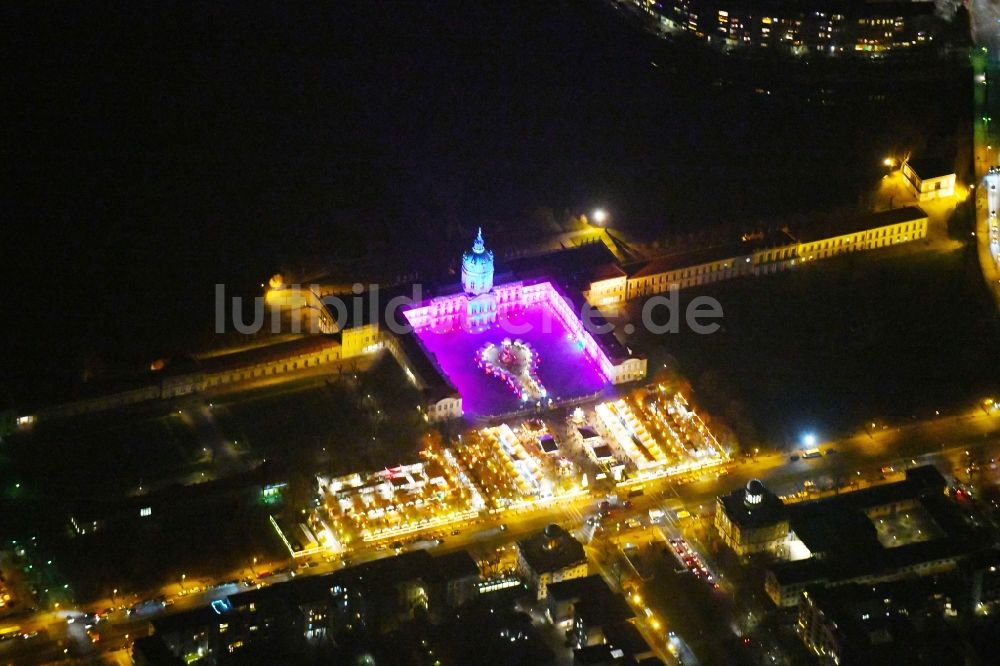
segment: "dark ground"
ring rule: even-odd
[[[394,360],[386,353],[367,372],[309,379],[213,397],[183,398],[48,423],[14,435],[0,447],[0,540],[38,536],[45,552],[37,561],[54,560],[54,571],[69,580],[78,599],[104,594],[114,587],[136,590],[177,578],[182,571],[194,577],[227,574],[234,568],[244,566],[256,555],[272,560],[287,554],[268,521],[268,515],[301,507],[314,498],[311,480],[317,472],[338,475],[360,470],[379,469],[414,460],[426,425],[416,409],[417,395]],[[191,422],[190,414],[212,400],[211,415],[218,436],[239,445],[222,447],[223,454],[209,455]],[[260,498],[260,487],[272,482],[288,482],[281,504],[265,505]],[[86,529],[91,518],[107,522],[95,533],[76,535],[70,526],[71,515]],[[141,485],[154,518],[138,518],[134,495]]]
[[[855,206],[886,152],[914,148],[951,155],[971,99],[965,66],[744,61],[673,46],[639,32],[597,0],[566,0],[547,3],[410,2],[256,6],[242,2],[106,7],[25,3],[4,6],[7,99],[0,152],[6,170],[5,248],[11,248],[0,374],[7,400],[19,401],[82,373],[178,351],[211,333],[213,284],[224,281],[231,292],[256,293],[258,283],[276,269],[360,259],[381,267],[452,264],[479,223],[498,250],[600,204],[611,209],[616,225],[645,236],[674,236],[816,210]]]
[[[973,259],[960,251],[889,257],[877,252],[833,259],[787,273],[734,281],[680,292],[682,309],[697,295],[714,296],[723,306],[722,328],[715,334],[697,335],[682,325],[680,334],[660,336],[638,335],[635,344],[650,351],[652,364],[671,364],[691,380],[699,404],[732,426],[744,445],[798,446],[804,432],[813,432],[822,437],[855,430],[868,421],[895,423],[973,407],[982,397],[1000,392],[1000,321]]]

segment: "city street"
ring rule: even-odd
[[[836,453],[791,461],[790,456],[773,454],[730,464],[725,471],[711,470],[692,483],[679,483],[674,479],[657,479],[641,485],[642,494],[631,498],[629,508],[619,505],[614,517],[619,524],[639,517],[644,526],[624,532],[617,542],[658,543],[652,550],[665,548],[665,537],[681,537],[675,518],[682,509],[697,518],[713,513],[715,497],[746,484],[752,478],[761,478],[775,493],[793,495],[809,480],[819,489],[841,485],[847,488],[879,481],[884,467],[893,466],[898,469],[917,464],[936,464],[948,478],[967,483],[963,471],[973,451],[980,461],[1000,457],[1000,409],[983,404],[958,415],[942,416],[897,426],[877,425],[853,436],[816,444],[823,453],[833,449]],[[61,653],[83,656],[119,651],[127,640],[148,631],[148,622],[160,613],[174,613],[201,606],[238,590],[232,585],[211,588],[212,581],[176,581],[160,590],[169,603],[163,610],[131,618],[119,610],[108,621],[97,624],[100,640],[93,644],[77,624],[66,624],[67,612],[38,615],[18,622],[24,633],[39,632],[37,636],[0,643],[0,663],[37,662],[59,658]],[[456,523],[434,553],[468,549],[477,556],[538,532],[549,523],[559,523],[587,540],[586,523],[606,494],[589,495]],[[677,630],[676,642],[693,640],[667,621],[666,613],[656,610],[655,621],[638,606],[645,619],[639,625],[656,648],[658,652],[670,653],[670,631]],[[249,577],[264,585],[280,583],[293,574],[281,572],[287,562],[248,562],[245,567],[220,580],[241,580]],[[347,561],[353,565],[393,555],[396,551],[382,542],[350,550]],[[321,575],[345,566],[340,557],[295,569],[296,575]],[[609,576],[599,549],[587,548],[594,568],[617,585],[616,577]],[[666,515],[667,525],[652,527],[647,519],[650,509],[658,509]],[[122,598],[102,600],[87,610],[100,610],[126,601]],[[654,568],[659,572],[677,567],[676,559],[658,556],[664,561]],[[411,546],[426,547],[433,542],[420,541]],[[652,589],[645,595],[656,598]]]

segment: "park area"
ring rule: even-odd
[[[4,478],[13,480],[19,486],[11,499],[41,497],[55,502],[70,501],[79,498],[112,498],[136,492],[143,483],[148,487],[158,480],[189,474],[199,465],[201,449],[196,436],[173,405],[166,403],[149,404],[40,424],[31,430],[18,432],[6,442]]]
[[[899,423],[972,407],[985,395],[996,394],[1000,380],[1000,324],[972,257],[961,250],[892,256],[875,252],[833,259],[786,273],[731,281],[679,292],[682,308],[697,295],[717,298],[724,311],[719,332],[701,336],[681,326],[681,333],[657,336],[639,329],[628,343],[649,353],[651,372],[666,365],[690,379],[700,404],[731,426],[744,450],[754,446],[795,447],[808,432],[822,439],[859,430],[864,422]]]
[[[365,372],[305,378],[240,392],[197,395],[130,407],[62,421],[39,424],[8,439],[0,449],[0,509],[5,517],[0,526],[0,539],[36,538],[39,561],[49,564],[78,599],[104,595],[114,588],[138,592],[186,573],[189,577],[230,575],[256,557],[271,560],[288,556],[270,523],[270,517],[314,499],[313,478],[317,472],[338,475],[361,470],[377,470],[416,458],[426,424],[417,408],[417,394],[387,354]],[[271,496],[264,489],[281,487],[281,493]]]
[[[343,373],[323,378],[307,379],[248,392],[226,395],[213,400],[212,413],[225,437],[238,443],[237,449],[251,451],[256,458],[281,460],[294,472],[314,473],[321,471],[336,476],[363,470],[378,469],[415,456],[426,424],[418,410],[419,396],[390,355],[383,355],[364,373]]]

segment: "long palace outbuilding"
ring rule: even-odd
[[[928,216],[921,208],[912,206],[861,216],[819,232],[793,234],[789,229],[746,234],[736,243],[669,255],[621,267],[617,272],[607,271],[591,283],[587,295],[588,300],[597,307],[615,306],[631,300],[669,291],[671,287],[684,288],[703,285],[738,277],[764,275],[787,270],[814,261],[917,241],[927,237]]]

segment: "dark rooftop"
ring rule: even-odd
[[[601,627],[611,624],[619,623],[635,617],[634,612],[623,596],[611,593],[609,589],[607,594],[591,597],[583,597],[574,603],[574,617],[583,622],[584,626]]]
[[[613,452],[608,444],[601,444],[592,448],[595,456],[599,459],[609,458],[613,456]]]
[[[927,645],[917,646],[915,641],[923,631],[914,624],[913,618],[922,616],[940,600],[942,590],[932,581],[909,580],[875,585],[846,585],[827,588],[817,586],[807,590],[810,601],[820,611],[836,633],[841,650],[840,657],[842,663],[874,664],[911,662],[916,663],[942,663],[941,656],[947,662],[954,653],[928,654]]]
[[[742,257],[762,249],[792,245],[796,240],[783,230],[776,230],[747,235],[745,240],[667,255],[648,261],[625,266],[630,278],[638,278],[684,268],[713,262],[735,257]]]
[[[787,508],[790,518],[790,526],[797,536],[814,555],[827,554],[837,549],[845,549],[859,556],[876,553],[881,550],[874,524],[861,510],[845,504],[820,500],[816,503],[789,504]]]
[[[828,576],[827,567],[820,561],[813,558],[808,558],[801,560],[775,563],[769,567],[769,571],[780,585],[791,585],[825,581]]]
[[[615,256],[602,241],[571,248],[562,249],[537,255],[512,259],[503,263],[519,280],[530,280],[558,278],[562,282],[578,290],[588,288],[591,281],[616,276],[617,261]]]
[[[942,474],[932,465],[925,465],[906,470],[906,479],[897,482],[882,484],[830,497],[793,505],[793,518],[798,518],[799,522],[811,519],[820,512],[829,510],[835,507],[844,507],[860,510],[865,510],[910,499],[916,499],[926,496],[942,495],[946,484]]]
[[[835,582],[880,575],[893,576],[898,569],[922,563],[961,557],[977,546],[964,541],[942,538],[927,541],[912,543],[893,548],[884,548],[862,552],[860,548],[851,553],[850,542],[845,542],[842,551],[836,557],[825,559],[810,558],[789,562],[780,562],[772,564],[769,569],[779,583],[785,585],[819,582]]]
[[[138,637],[134,642],[132,650],[136,658],[141,658],[142,663],[152,666],[181,666],[186,662],[172,653],[160,635]]]
[[[596,281],[607,280],[626,276],[626,272],[621,267],[616,264],[605,264],[595,267],[591,274],[591,280]]]
[[[855,522],[846,515],[850,510],[859,511],[908,499],[915,499],[920,497],[941,495],[945,487],[945,479],[933,465],[925,465],[907,470],[903,481],[879,485],[814,501],[786,505],[757,480],[750,481],[748,485],[720,498],[724,508],[731,521],[743,527],[764,526],[789,517],[792,521],[791,528],[805,541],[802,535],[820,540],[822,532],[835,540],[838,534],[836,524],[842,529]],[[749,488],[758,493],[763,488],[763,500],[758,504],[748,504],[745,500]],[[851,528],[856,537],[859,533],[856,529]]]
[[[627,654],[620,648],[613,647],[609,644],[596,644],[574,650],[574,666],[633,666],[637,663],[634,658]]]
[[[549,584],[548,589],[548,595],[553,601],[574,602],[583,598],[602,598],[615,595],[601,576],[596,574],[589,576],[567,580]]]
[[[912,168],[921,179],[934,178],[947,175],[955,174],[954,162],[942,158],[928,157],[923,157],[921,158],[907,160],[907,164]]]
[[[460,550],[448,554],[435,556],[433,558],[433,565],[440,578],[447,581],[473,576],[479,576],[480,573],[478,565],[471,555],[465,550]]]
[[[586,558],[582,544],[562,528],[556,525],[550,525],[546,530],[524,540],[518,541],[518,546],[524,559],[536,574],[556,571],[574,566],[586,562]]]
[[[301,576],[280,584],[243,591],[229,597],[234,607],[242,607],[252,602],[260,604],[275,601],[289,601],[295,603],[309,603],[319,600],[328,594],[330,587],[336,584],[346,585],[361,584],[383,589],[392,587],[404,581],[422,579],[438,575],[433,559],[426,550],[415,550],[396,556],[376,560],[321,576]]]
[[[337,336],[316,335],[304,335],[298,338],[274,344],[255,347],[230,353],[223,353],[200,358],[195,364],[186,371],[199,371],[213,373],[275,361],[294,356],[317,352],[337,342]],[[173,374],[172,363],[167,365],[163,372]]]
[[[750,528],[772,525],[788,518],[788,513],[782,500],[773,493],[765,488],[761,494],[761,501],[755,505],[746,503],[748,488],[740,488],[719,498],[727,515],[732,522],[742,528],[752,527]]]
[[[974,552],[986,545],[981,536],[950,515],[954,506],[943,495],[945,480],[934,466],[922,466],[907,470],[906,479],[828,498],[786,506],[791,528],[813,553],[813,558],[791,562],[781,562],[771,565],[770,570],[781,585],[823,581],[843,581],[865,576],[891,575],[900,569],[922,563],[961,557]],[[864,512],[872,508],[907,499],[919,500],[947,536],[890,548],[883,547],[878,540],[874,525]]]
[[[71,505],[71,514],[78,522],[85,523],[104,520],[121,519],[139,521],[139,509],[148,507],[152,509],[154,517],[158,518],[176,511],[189,510],[193,507],[214,507],[233,499],[245,498],[249,494],[258,492],[262,486],[283,480],[281,466],[272,460],[247,471],[191,485],[172,485],[146,494],[109,500],[86,496],[75,499]]]
[[[198,631],[218,623],[220,616],[212,610],[210,606],[205,605],[194,609],[166,615],[152,621],[157,634],[162,635],[192,631]]]
[[[434,399],[439,399],[452,395],[458,395],[457,390],[432,358],[430,353],[420,341],[415,332],[409,332],[395,335],[401,350],[411,365],[418,382],[425,387],[425,391]]]
[[[641,633],[633,623],[626,621],[605,625],[603,629],[604,636],[608,644],[621,649],[628,654],[634,656],[642,654],[651,650],[650,646],[643,637]]]

